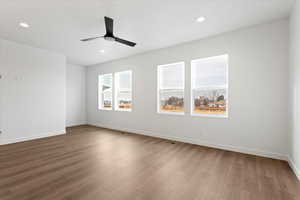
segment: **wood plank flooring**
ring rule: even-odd
[[[68,134],[64,136],[58,136],[15,144],[0,146],[0,200],[146,200],[293,200],[300,199],[300,184],[286,162],[282,161],[259,157],[177,142],[173,144],[169,141],[161,139],[131,134],[88,126],[83,126],[68,129]]]

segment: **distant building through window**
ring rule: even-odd
[[[158,107],[158,112],[161,113],[180,114],[184,114],[184,83],[185,69],[184,62],[179,62],[181,63],[176,63],[158,66],[158,103],[157,101]]]
[[[112,110],[112,74],[105,74],[103,75],[99,75],[98,80],[99,87],[98,88],[98,109],[107,110]]]
[[[193,115],[219,117],[228,117],[228,54],[219,56],[201,59],[191,61],[191,78],[192,82],[191,84],[192,88],[191,89],[192,101],[191,103],[192,107],[191,114]]]

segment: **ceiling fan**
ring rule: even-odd
[[[133,47],[137,44],[136,43],[119,38],[114,36],[113,31],[113,19],[105,16],[104,19],[105,19],[106,33],[104,36],[93,37],[91,38],[82,39],[81,41],[85,42],[88,41],[94,40],[99,38],[103,38],[108,41],[118,42],[123,44],[126,45]]]

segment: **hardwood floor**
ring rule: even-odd
[[[15,144],[0,146],[0,200],[101,200],[213,200],[293,200],[300,199],[300,184],[286,162],[282,161],[259,157],[177,142],[173,144],[169,141],[155,138],[125,133],[88,126],[69,128],[67,136],[58,136]]]

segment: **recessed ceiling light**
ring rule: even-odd
[[[100,50],[100,53],[104,53],[105,51],[104,50]]]
[[[20,26],[24,28],[29,28],[29,24],[25,23],[26,22],[23,22],[19,23]]]
[[[200,23],[205,21],[207,19],[204,17],[198,17],[196,21]]]

